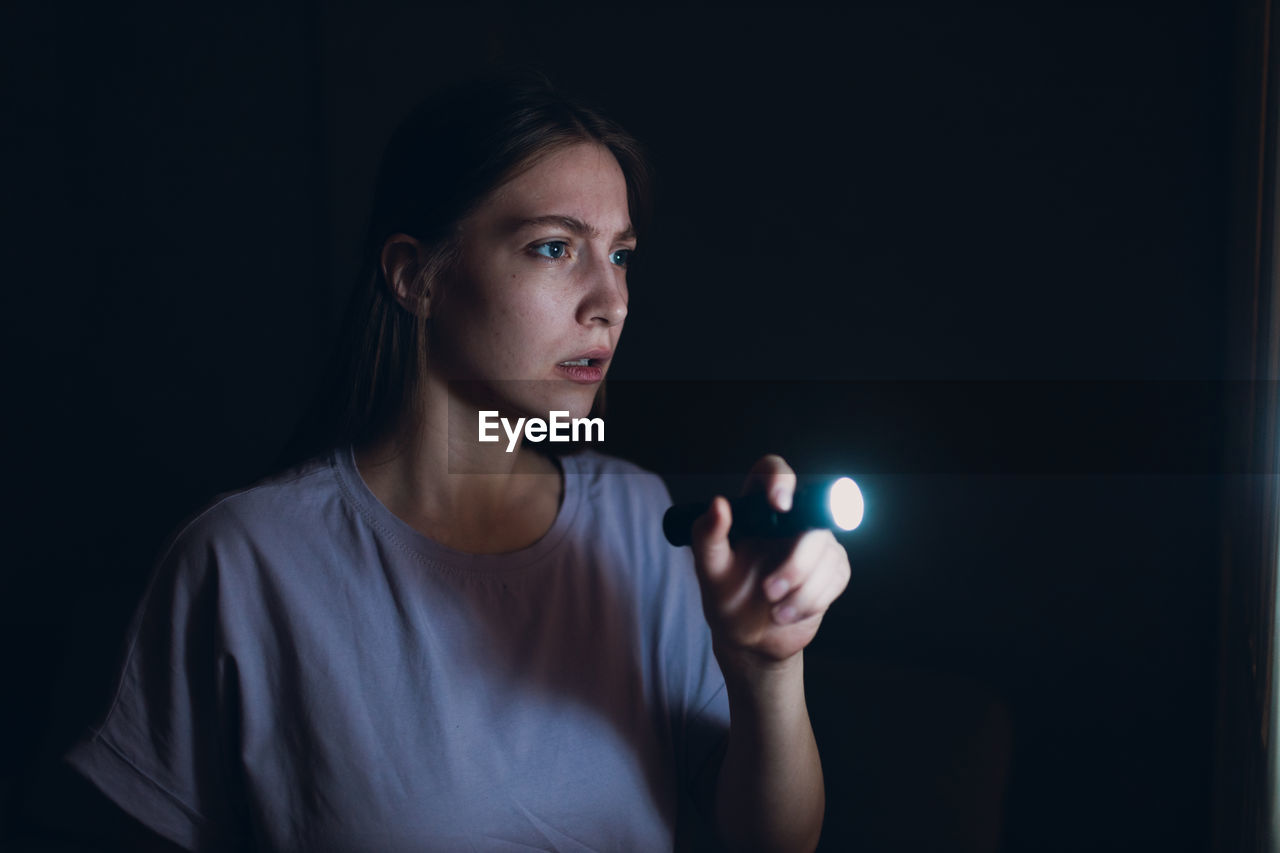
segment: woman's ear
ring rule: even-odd
[[[426,251],[416,239],[405,234],[397,233],[387,238],[382,248],[381,265],[384,279],[400,305],[412,314],[424,318],[430,315],[432,297],[431,288],[426,271]]]

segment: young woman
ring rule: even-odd
[[[802,652],[850,576],[846,554],[829,532],[809,532],[782,546],[728,541],[730,504],[718,496],[697,524],[692,550],[669,547],[659,527],[670,496],[657,476],[595,451],[549,454],[547,444],[479,441],[478,413],[495,410],[508,419],[591,412],[628,314],[627,270],[649,208],[647,170],[636,143],[608,120],[560,95],[538,77],[479,83],[424,105],[399,129],[385,158],[372,220],[368,288],[356,317],[343,414],[328,451],[245,491],[223,496],[181,530],[162,560],[133,625],[119,689],[102,724],[70,754],[72,764],[150,830],[188,849],[353,850],[671,850],[678,829],[701,823],[728,846],[801,850],[816,846],[825,807],[821,769],[803,697]],[[745,490],[765,489],[779,509],[787,508],[796,478],[781,459],[767,455],[748,474]]]

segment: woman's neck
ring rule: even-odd
[[[508,453],[504,444],[481,444],[477,440],[478,410],[452,398],[446,404],[424,405],[425,415],[403,416],[379,438],[353,449],[358,470],[370,490],[391,512],[433,540],[459,551],[474,553],[504,553],[529,546],[542,537],[553,525],[563,498],[563,476],[556,462],[522,446]]]

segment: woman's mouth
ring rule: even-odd
[[[559,363],[556,369],[568,378],[575,382],[586,384],[598,383],[602,380],[604,373],[603,362],[598,359],[583,358]]]

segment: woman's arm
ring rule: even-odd
[[[718,835],[733,849],[756,849],[804,852],[816,848],[821,829],[825,805],[823,774],[805,702],[802,652],[774,667],[763,667],[745,662],[735,666],[732,654],[718,653],[730,702],[731,725],[727,747],[718,775],[715,792],[714,814]]]
[[[693,529],[693,552],[706,616],[728,694],[731,723],[725,754],[717,776],[714,799],[715,824],[723,840],[734,849],[812,850],[818,842],[826,803],[821,766],[805,702],[803,678],[803,650],[813,638],[828,607],[846,588],[851,573],[845,550],[828,530],[814,530],[784,542],[748,541],[730,544],[727,535],[732,522],[730,502],[718,496]],[[796,476],[779,456],[766,456],[752,468],[743,491],[764,490],[777,510],[790,510]]]

